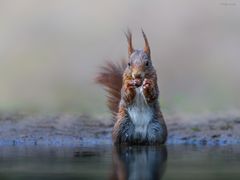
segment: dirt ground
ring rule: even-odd
[[[0,145],[49,145],[60,146],[64,145],[75,146],[85,146],[100,144],[111,144],[111,129],[113,124],[110,119],[95,119],[85,115],[56,114],[54,115],[30,115],[15,113],[0,113]],[[176,116],[170,117],[165,117],[169,132],[168,137],[167,144],[184,144],[207,145],[240,144],[240,116],[234,115],[226,115],[218,116],[214,115],[215,116],[187,117]]]

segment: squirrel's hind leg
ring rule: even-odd
[[[134,131],[134,126],[132,122],[128,117],[124,117],[123,119],[118,119],[114,126],[112,134],[113,138],[114,144],[127,144],[131,143],[131,141]]]
[[[150,122],[148,126],[147,132],[147,136],[148,144],[164,144],[166,140],[167,136],[167,129],[165,123],[163,124],[159,121],[157,120],[153,120],[155,121]]]

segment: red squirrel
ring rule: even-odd
[[[115,123],[112,132],[112,137],[114,144],[143,145],[149,145],[164,144],[167,138],[167,129],[160,107],[158,99],[159,95],[159,91],[157,81],[157,75],[152,63],[149,44],[146,35],[142,29],[142,33],[145,43],[144,49],[138,50],[134,50],[132,43],[132,34],[129,30],[126,34],[128,45],[128,62],[122,61],[122,64],[116,64],[109,62],[104,66],[102,68],[96,78],[96,82],[104,86],[106,91],[108,92],[108,106],[113,116]]]

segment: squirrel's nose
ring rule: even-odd
[[[142,73],[138,72],[134,72],[133,74],[132,72],[132,77],[135,78],[142,78]]]

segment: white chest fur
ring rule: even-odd
[[[140,87],[136,89],[136,95],[133,104],[128,108],[128,112],[131,119],[135,127],[134,137],[135,136],[141,135],[141,137],[146,137],[148,124],[151,120],[153,113],[151,109],[146,102],[142,91],[142,87]]]

